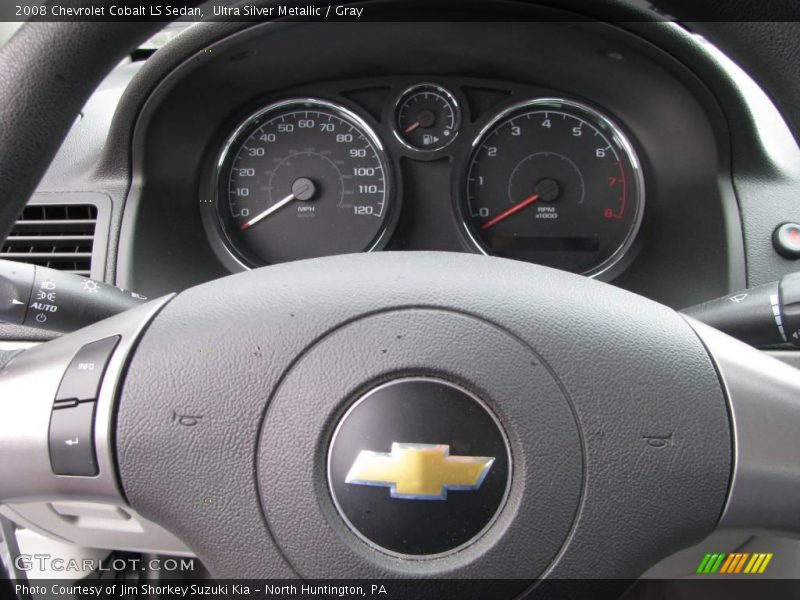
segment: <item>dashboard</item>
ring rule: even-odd
[[[426,203],[453,201],[451,221],[459,225],[465,250],[533,262],[588,275],[607,275],[623,258],[637,235],[644,206],[644,182],[639,159],[623,130],[598,110],[571,99],[534,96],[538,90],[481,80],[450,80],[448,84],[382,79],[340,83],[332,90],[316,89],[318,96],[339,97],[362,94],[352,107],[317,97],[300,96],[283,99],[255,111],[228,136],[213,166],[203,217],[209,237],[221,261],[235,269],[348,252],[379,251],[391,244],[403,211],[400,181],[412,162],[440,161],[450,167],[435,175],[451,182],[451,193],[421,199]],[[489,97],[489,108],[475,106],[477,93]],[[373,116],[363,108],[368,101],[381,112]]]
[[[356,252],[427,250],[482,253],[542,264],[608,281],[679,308],[723,293],[745,280],[736,203],[728,171],[728,147],[721,111],[700,80],[673,58],[616,27],[597,23],[463,23],[398,24],[274,24],[256,27],[218,41],[162,78],[137,119],[133,142],[134,185],[129,192],[122,227],[117,274],[122,285],[154,296],[242,270],[318,256]],[[295,48],[291,42],[297,35],[314,42]]]

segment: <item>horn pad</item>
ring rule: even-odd
[[[572,527],[581,497],[584,466],[581,439],[570,400],[548,366],[532,347],[493,323],[457,311],[409,308],[363,317],[332,331],[304,354],[283,379],[268,407],[260,439],[258,474],[263,509],[271,531],[294,569],[302,576],[336,577],[345,563],[359,578],[436,575],[533,579],[543,573],[558,554]]]

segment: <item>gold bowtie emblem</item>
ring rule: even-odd
[[[495,459],[491,457],[459,456],[450,456],[448,444],[421,444],[393,443],[389,453],[361,451],[349,471],[345,481],[350,484],[389,487],[392,498],[425,500],[446,500],[448,491],[476,490],[480,487]]]

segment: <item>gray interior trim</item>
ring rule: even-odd
[[[0,351],[9,351],[24,350],[37,345],[38,342],[28,341],[12,341],[0,340]]]
[[[792,367],[800,369],[800,351],[786,351],[782,350],[780,351],[768,351],[765,353],[775,359],[779,360]]]
[[[152,317],[172,298],[166,296],[48,343],[36,346],[15,357],[0,374],[0,456],[0,502],[22,502],[40,499],[71,498],[117,502],[124,500],[118,486],[112,448],[113,409],[117,387],[122,380],[129,354]],[[56,476],[51,470],[48,432],[52,408],[58,387],[68,364],[83,345],[113,335],[121,336],[104,375],[97,403],[95,422],[95,445],[99,474],[95,477]]]
[[[0,513],[17,524],[46,537],[88,548],[103,548],[111,550],[146,552],[185,556],[194,556],[185,544],[165,529],[143,517],[129,507],[116,504],[69,501],[33,502],[0,506]]]
[[[733,430],[734,458],[732,478],[726,505],[719,522],[719,528],[770,530],[795,534],[800,533],[800,419],[800,371],[689,317],[685,317],[705,345],[717,367],[728,400]]]

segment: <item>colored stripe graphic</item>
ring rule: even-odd
[[[773,557],[773,553],[706,553],[696,571],[697,574],[762,574]]]
[[[720,570],[720,573],[730,573],[731,566],[736,562],[738,555],[734,554],[729,554],[727,557]]]
[[[754,554],[749,562],[745,568],[744,573],[748,574],[752,572],[754,567],[756,567],[760,561],[761,555],[759,554]]]
[[[710,573],[716,573],[721,565],[726,555],[725,553],[720,553],[717,558],[717,559],[713,565],[710,570]]]
[[[711,554],[705,554],[705,555],[699,566],[696,571],[698,574],[707,572],[705,570],[707,565],[710,560],[711,556]]]
[[[749,553],[744,553],[740,554],[739,559],[735,568],[734,573],[740,573],[745,563],[749,556]]]
[[[754,554],[744,571],[745,573],[754,574],[758,574],[763,573],[766,567],[773,555],[772,553],[758,553]]]
[[[773,555],[773,553],[767,553],[765,557],[763,562],[762,562],[758,571],[759,574],[763,573],[765,570],[767,566],[772,559]]]
[[[725,553],[716,553],[712,554],[706,554],[696,572],[708,574],[716,573],[720,567],[726,555]]]

